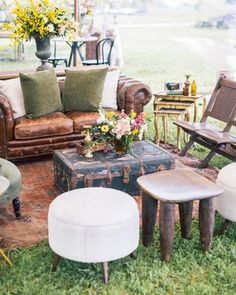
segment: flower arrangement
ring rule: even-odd
[[[28,4],[24,5],[19,1],[17,0],[15,2],[15,6],[12,12],[14,19],[10,24],[5,24],[4,29],[12,31],[11,37],[16,39],[19,43],[24,40],[29,40],[36,35],[40,37],[51,36],[60,36],[65,35],[66,31],[77,30],[77,25],[73,21],[69,21],[66,16],[66,12],[64,8],[56,5],[53,1],[49,0],[28,0]]]
[[[95,138],[95,143],[102,144],[106,144],[110,143],[124,148],[125,151],[129,150],[130,144],[136,139],[142,140],[144,132],[148,129],[145,120],[144,112],[137,115],[133,110],[128,116],[124,111],[121,111],[121,115],[118,115],[113,112],[105,112],[105,110],[101,108],[99,110],[99,117],[97,120],[97,125],[92,128],[92,133]]]

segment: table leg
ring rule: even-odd
[[[188,122],[190,122],[190,114],[188,109],[187,112],[185,114],[185,120]],[[188,142],[189,138],[188,134],[185,132],[184,133],[184,139],[185,143]]]
[[[176,126],[177,130],[177,149],[180,150],[181,149],[180,142],[180,127],[178,126]],[[177,122],[179,118],[179,117],[178,115],[176,118]]]
[[[206,103],[206,98],[204,95],[203,100],[203,107],[202,111],[203,115],[206,109],[206,107],[207,101]]]
[[[77,66],[78,59],[77,56],[77,52],[78,42],[73,42],[72,46],[73,56],[73,66]]]
[[[194,122],[197,122],[198,108],[198,103],[197,99],[194,103]]]
[[[181,231],[182,237],[186,239],[190,239],[191,232],[192,216],[193,206],[193,202],[191,201],[187,201],[189,202],[179,203],[179,211],[180,221]]]
[[[199,205],[199,221],[200,237],[201,245],[204,251],[209,251],[211,248],[213,234],[215,217],[215,212],[213,204],[213,198],[208,198],[210,199],[206,199],[200,200]]]
[[[79,55],[81,61],[83,61],[85,59],[81,51],[82,46],[86,43],[84,42],[81,43],[81,44],[77,46],[78,55]]]
[[[144,246],[148,246],[152,241],[153,239],[153,235],[154,229],[156,222],[157,209],[158,201],[155,199],[143,193],[142,202],[142,220],[143,240],[143,244]]]
[[[164,115],[162,118],[163,124],[164,139],[164,144],[166,144],[167,138],[167,116]]]
[[[160,201],[160,219],[159,217],[160,224],[160,239],[161,255],[161,259],[166,262],[167,262],[171,259],[171,255],[173,246],[174,235],[175,215],[175,204],[173,203],[168,203]]]
[[[159,121],[158,114],[155,113],[154,116],[154,125],[156,133],[155,137],[155,141],[158,146],[160,142],[160,136]]]
[[[74,62],[74,56],[75,52],[76,48],[75,50],[75,45],[73,41],[71,46],[70,42],[66,42],[67,45],[70,46],[71,50],[68,63],[68,67],[70,67],[72,63],[72,58],[73,60],[73,64]]]

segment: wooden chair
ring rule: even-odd
[[[62,64],[64,63],[66,68],[68,65],[68,61],[67,57],[63,56],[57,56],[56,40],[55,42],[54,40],[54,50],[53,57],[50,57],[48,60],[48,62],[52,64],[54,68],[55,68],[62,63]]]
[[[87,66],[92,65],[110,65],[111,63],[111,54],[114,43],[114,39],[109,37],[108,37],[99,41],[96,46],[96,59],[84,59],[82,60],[82,64]]]
[[[236,136],[229,133],[232,126],[236,124],[236,81],[228,80],[221,77],[218,81],[213,92],[205,111],[199,123],[191,123],[183,121],[180,121],[173,123],[180,127],[186,132],[191,135],[189,142],[185,146],[180,153],[182,157],[192,146],[196,142],[210,149],[210,151],[206,158],[201,162],[199,167],[202,168],[206,167],[208,163],[213,157],[217,153],[236,161],[236,152],[229,152],[231,147],[232,151],[235,143],[236,145]],[[219,128],[208,122],[209,117],[225,123],[224,128]]]

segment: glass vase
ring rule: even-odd
[[[116,154],[121,155],[122,155],[126,154],[129,150],[129,144],[125,144],[120,140],[114,140],[114,147]]]

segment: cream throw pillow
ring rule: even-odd
[[[27,115],[26,114],[26,112],[24,102],[23,94],[21,86],[20,79],[18,78],[14,78],[16,79],[11,79],[3,81],[0,81],[0,92],[9,99],[12,109],[13,113],[14,120],[15,119],[19,117]]]
[[[111,70],[110,72],[109,70],[106,76],[103,90],[101,103],[102,101],[102,107],[107,108],[111,108],[116,109],[118,108],[117,103],[117,87],[119,76],[119,71],[117,70]]]

